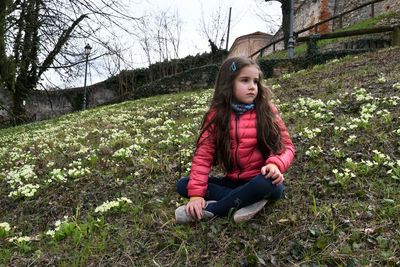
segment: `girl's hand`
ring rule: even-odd
[[[192,218],[196,219],[201,220],[203,213],[203,209],[205,208],[206,204],[206,202],[203,197],[191,197],[189,201],[186,205],[185,212],[188,214],[193,217]]]
[[[270,179],[274,180],[271,182],[276,185],[282,184],[284,180],[284,178],[278,167],[274,164],[271,163],[261,168],[261,174],[265,176],[266,179]]]

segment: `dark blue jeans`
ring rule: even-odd
[[[209,177],[208,184],[208,188],[205,196],[205,200],[216,200],[217,202],[208,204],[206,210],[211,212],[216,215],[221,216],[227,215],[232,208],[237,209],[247,206],[263,199],[276,200],[281,198],[284,187],[283,185],[273,185],[271,179],[267,179],[261,174],[260,174],[248,181],[234,181],[223,178]],[[189,181],[189,177],[182,177],[177,183],[177,192],[182,196],[188,198],[187,186]]]

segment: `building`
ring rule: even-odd
[[[268,34],[263,32],[258,31],[253,33],[241,36],[237,38],[236,38],[229,51],[228,57],[243,56],[248,57],[260,49],[268,44],[273,36],[273,35]],[[255,55],[256,58],[259,55]]]

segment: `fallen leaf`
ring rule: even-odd
[[[368,235],[369,234],[373,234],[375,230],[371,228],[366,228],[365,230],[364,228],[364,233]]]
[[[281,223],[286,223],[291,221],[288,219],[281,219],[276,222]]]

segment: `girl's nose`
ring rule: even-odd
[[[249,86],[250,91],[251,90],[255,90],[256,86],[256,83],[255,82],[251,82]]]

